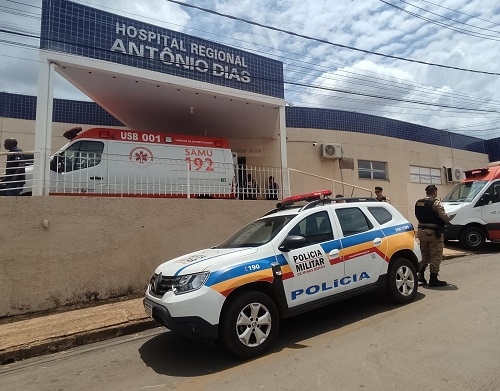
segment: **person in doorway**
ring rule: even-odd
[[[25,163],[24,165],[25,158],[21,149],[17,147],[17,140],[13,138],[9,138],[4,141],[4,148],[9,151],[6,162],[6,172],[0,179],[1,184],[0,191],[0,195],[5,196],[19,196],[22,190],[25,180],[24,169]]]
[[[252,178],[251,174],[248,174],[245,183],[245,190],[246,194],[245,199],[256,200],[257,198],[258,189],[258,185],[255,179]]]
[[[418,200],[415,205],[415,215],[418,221],[417,237],[419,240],[422,256],[422,260],[418,276],[418,281],[424,285],[428,283],[424,275],[428,264],[430,268],[430,274],[429,287],[438,287],[447,285],[447,281],[442,281],[438,279],[438,275],[443,256],[444,242],[444,230],[445,224],[451,220],[451,217],[446,213],[442,204],[437,198],[437,187],[434,185],[428,185],[425,189],[426,197]]]
[[[269,176],[268,181],[268,187],[266,199],[269,200],[278,200],[278,193],[279,187],[277,183],[275,181],[273,176]]]
[[[383,188],[379,186],[376,186],[375,189],[376,199],[380,202],[386,202],[390,204],[391,203],[389,198],[383,195]]]

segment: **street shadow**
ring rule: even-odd
[[[431,287],[428,285],[420,285],[419,288],[420,289],[436,290],[441,291],[455,291],[459,289],[456,285],[448,283],[446,286],[436,287]]]
[[[205,344],[183,337],[166,329],[164,333],[153,337],[146,341],[139,349],[140,357],[148,367],[152,368],[156,373],[170,376],[193,377],[216,373],[245,364],[248,360],[236,358],[228,352],[217,341],[214,347],[209,347]],[[382,294],[371,294],[363,295],[337,303],[290,318],[281,320],[277,339],[274,349],[266,355],[251,360],[266,359],[273,354],[288,349],[301,349],[309,347],[303,341],[344,327],[382,313],[396,310],[402,306],[390,303]],[[419,291],[413,303],[406,304],[409,306],[423,299],[426,295]]]

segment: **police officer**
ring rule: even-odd
[[[383,188],[379,186],[376,186],[375,189],[376,199],[380,202],[386,202],[390,204],[391,204],[390,198],[383,195]]]
[[[4,139],[4,148],[10,152],[7,157],[6,168],[6,172],[0,179],[0,196],[18,196],[21,192],[25,181],[24,168],[25,157],[24,156],[21,149],[17,147],[17,140],[13,138]]]
[[[437,198],[437,187],[432,184],[425,187],[426,197],[418,200],[415,205],[415,213],[418,223],[417,238],[419,239],[422,256],[422,260],[418,277],[418,281],[425,285],[427,282],[424,275],[427,265],[430,265],[430,274],[429,287],[437,287],[447,285],[446,281],[442,281],[438,279],[438,275],[443,254],[444,244],[444,231],[445,223],[448,223],[452,218],[446,213],[442,204]]]

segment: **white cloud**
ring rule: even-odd
[[[76,0],[79,3],[226,44],[270,56],[284,62],[286,81],[308,85],[317,84],[322,90],[286,85],[286,98],[298,105],[303,104],[318,107],[340,108],[395,118],[438,128],[455,129],[465,134],[487,137],[500,137],[500,128],[495,128],[495,123],[500,123],[500,76],[447,69],[388,58],[306,39],[178,5],[165,0],[134,1],[130,0]],[[438,3],[422,0],[410,2],[421,8],[448,18],[442,18],[401,2],[393,3],[419,15],[453,27],[491,36],[487,39],[453,31],[400,11],[377,0],[356,1],[252,0],[208,0],[195,5],[280,29],[330,42],[394,56],[484,71],[499,72],[497,64],[500,40],[500,10],[496,0],[444,0]],[[38,41],[0,32],[0,91],[36,94],[37,53],[34,49],[5,43],[5,41],[36,45]],[[33,0],[29,3],[0,0],[0,27],[6,30],[39,32],[41,0]],[[81,96],[80,92],[59,78],[55,86],[55,96],[73,99]],[[353,92],[391,97],[402,101],[335,93],[328,89],[341,89]],[[465,110],[473,106],[497,112],[490,113]],[[20,9],[17,15],[5,12],[6,8]],[[411,104],[402,100],[424,102],[428,105]],[[431,105],[456,106],[464,109],[453,109]]]

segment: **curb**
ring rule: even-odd
[[[140,320],[90,331],[78,333],[62,337],[58,337],[50,340],[37,341],[28,345],[22,345],[0,353],[0,366],[29,358],[58,352],[83,345],[102,341],[117,337],[131,334],[147,330],[159,326],[159,323],[152,319],[146,318]]]
[[[453,254],[443,255],[443,260],[447,260],[457,258],[472,255],[475,253],[459,253],[457,254]]]

